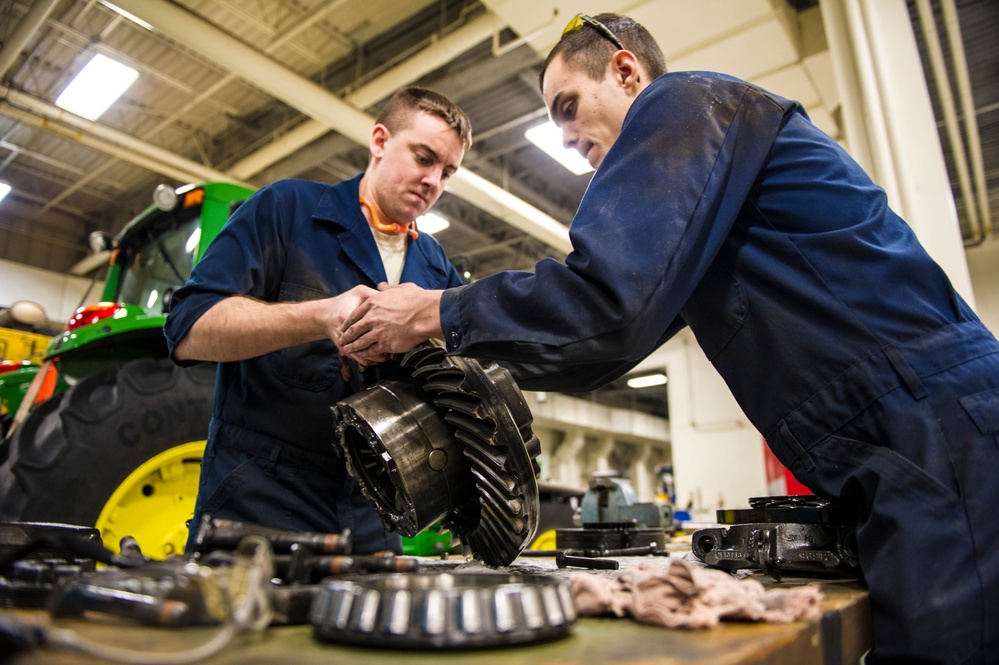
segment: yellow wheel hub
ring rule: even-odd
[[[557,549],[556,542],[556,532],[553,528],[538,535],[528,548],[530,550],[553,550]]]
[[[178,445],[153,457],[132,472],[115,491],[104,507],[95,526],[101,533],[104,545],[115,552],[120,552],[120,539],[126,535],[135,538],[143,554],[153,559],[162,559],[175,554],[182,554],[188,535],[187,521],[193,516],[200,474],[200,465],[206,442],[202,440]]]

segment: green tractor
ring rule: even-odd
[[[203,183],[174,190],[161,185],[153,199],[157,202],[132,220],[111,243],[110,267],[99,303],[77,309],[63,332],[52,339],[40,363],[22,362],[0,375],[0,400],[7,414],[0,450],[0,521],[56,522],[98,527],[108,548],[117,550],[121,536],[133,535],[146,555],[159,559],[182,551],[187,537],[187,521],[193,511],[214,392],[215,366],[207,362],[185,370],[170,362],[162,329],[172,294],[186,282],[193,266],[222,227],[235,205],[249,197],[254,190],[228,183]]]

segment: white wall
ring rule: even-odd
[[[999,240],[994,237],[977,247],[969,248],[966,253],[976,302],[976,312],[988,328],[994,333],[999,334]]]
[[[748,498],[767,495],[762,438],[742,412],[717,372],[704,355],[689,330],[684,330],[662,347],[662,358],[668,378],[669,418],[674,479],[678,508],[686,508],[692,503],[692,519],[714,521],[714,511],[719,507],[735,508],[748,506]]]
[[[92,280],[58,273],[0,259],[0,306],[6,307],[20,300],[32,301],[42,306],[49,321],[66,322],[81,303],[87,304],[99,298],[102,285],[99,281],[91,291]]]

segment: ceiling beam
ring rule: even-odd
[[[5,86],[0,86],[0,96],[7,101],[0,101],[0,113],[38,127],[70,137],[92,148],[163,175],[185,182],[192,182],[217,180],[244,184],[226,174],[130,136],[100,123],[83,118],[38,98]],[[77,130],[63,129],[63,125],[71,126]]]
[[[27,46],[36,32],[44,23],[59,0],[39,0],[33,4],[9,37],[5,41],[3,48],[0,52],[0,79],[6,78],[6,74],[16,59]]]
[[[198,52],[320,123],[344,135],[363,146],[368,145],[373,118],[307,78],[279,64],[259,51],[207,22],[180,6],[161,0],[116,0],[117,6],[145,21],[172,40]],[[548,215],[468,170],[460,170],[451,178],[448,188],[450,192],[528,234],[565,253],[571,250],[567,227]]]

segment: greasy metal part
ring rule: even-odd
[[[430,649],[453,648],[463,649],[518,645],[552,640],[567,636],[576,616],[566,580],[541,575],[445,574],[403,574],[362,576],[326,581],[313,604],[310,620],[318,637],[327,641],[382,648]]]
[[[32,559],[39,560],[62,557],[72,554],[68,546],[74,541],[85,541],[97,544],[101,543],[100,531],[92,527],[69,524],[38,522],[0,522],[0,566],[9,560],[22,559]]]
[[[669,552],[662,548],[662,546],[653,543],[646,546],[625,548],[610,550],[605,550],[601,551],[601,556],[642,556],[646,555],[665,556],[670,556]]]
[[[637,528],[633,522],[587,524],[581,528],[556,529],[556,547],[560,550],[567,550],[584,553],[589,556],[623,555],[618,552],[633,552],[647,554],[654,554],[665,549],[666,544],[670,542],[670,535],[663,528]]]
[[[338,403],[334,409],[341,444],[351,475],[357,480],[365,494],[375,505],[386,524],[406,537],[412,537],[444,516],[450,509],[450,495],[471,495],[475,490],[469,466],[462,453],[462,445],[452,435],[444,419],[417,383],[391,380],[381,382]]]
[[[312,605],[321,587],[317,584],[295,584],[285,585],[272,582],[270,589],[271,600],[274,612],[270,626],[303,625],[308,624]]]
[[[52,592],[47,607],[54,618],[81,618],[90,613],[111,617],[118,617],[146,625],[168,627],[217,624],[228,616],[229,606],[219,586],[220,576],[227,575],[234,580],[238,566],[215,570],[197,563],[176,558],[172,560],[150,562],[143,566],[129,569],[106,568],[82,575],[73,581],[61,584]]]
[[[23,522],[0,522],[0,608],[44,608],[52,592],[58,585],[78,578],[84,574],[96,570],[97,560],[86,554],[81,554],[80,549],[102,548],[99,530],[90,527],[53,523]]]
[[[708,565],[730,571],[738,569],[758,569],[777,580],[786,572],[854,576],[859,573],[854,528],[838,525],[781,523],[738,524],[727,528],[712,528],[697,530],[692,537],[692,553]]]
[[[692,553],[707,564],[724,570],[757,569],[779,580],[784,571],[829,576],[856,576],[859,571],[856,544],[856,530],[845,510],[824,499],[812,496],[751,497],[749,510],[718,510],[718,521],[732,526],[697,530],[692,535]]]
[[[267,540],[274,552],[281,553],[293,552],[296,547],[303,547],[313,554],[348,554],[351,549],[351,534],[349,528],[342,533],[321,533],[301,532],[277,529],[231,520],[216,518],[206,513],[196,528],[194,542],[196,552],[203,554],[216,550],[236,550],[241,542],[247,537],[259,537]]]
[[[388,526],[412,537],[438,520],[460,540],[464,551],[492,567],[510,564],[536,534],[540,504],[535,461],[541,446],[531,429],[532,417],[521,392],[507,371],[495,364],[483,365],[474,360],[449,355],[437,344],[425,343],[404,356],[400,365],[411,373],[410,380],[383,381],[332,406],[337,435],[337,445],[346,458],[347,468]]]
[[[414,557],[403,556],[345,555],[312,555],[307,548],[298,548],[289,555],[280,554],[272,556],[276,576],[286,582],[300,584],[315,584],[328,577],[357,573],[392,572],[416,572],[420,566],[420,560]]]

